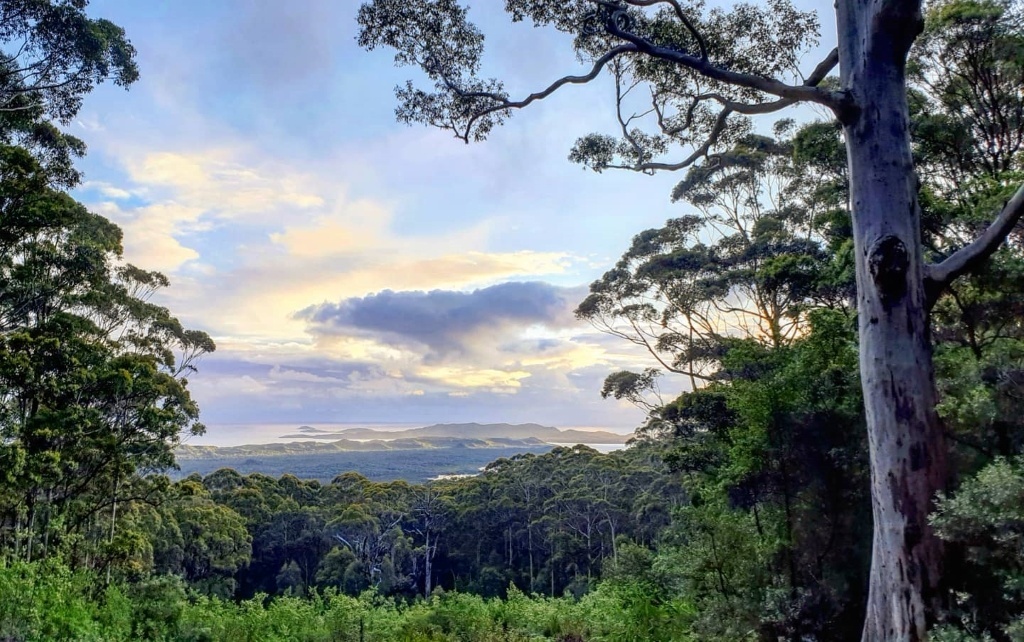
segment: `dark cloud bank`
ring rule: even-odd
[[[581,288],[563,288],[540,282],[511,282],[467,292],[445,290],[396,292],[387,290],[364,297],[349,298],[337,303],[326,303],[308,308],[298,313],[298,317],[309,321],[313,334],[335,334],[358,331],[375,335],[387,340],[412,341],[426,345],[438,352],[448,352],[460,348],[464,337],[476,334],[489,328],[503,328],[511,325],[524,327],[537,324],[553,327],[562,327],[572,323],[572,310],[583,294]]]

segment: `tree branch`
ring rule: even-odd
[[[695,150],[685,159],[677,163],[651,162],[638,163],[633,165],[607,165],[612,169],[627,169],[641,172],[668,171],[676,171],[687,168],[702,158],[706,157],[712,146],[717,142],[727,123],[728,117],[734,112],[727,107],[721,111],[711,132],[700,147]]]
[[[647,162],[630,165],[608,165],[612,169],[626,169],[648,173],[656,171],[677,171],[689,167],[702,158],[706,157],[726,127],[729,116],[735,113],[750,115],[771,113],[792,105],[799,101],[789,97],[766,103],[750,104],[730,100],[717,93],[700,94],[694,98],[687,115],[687,121],[691,121],[693,111],[702,100],[718,100],[724,107],[718,116],[712,130],[703,143],[686,158],[676,163],[654,162]],[[805,81],[803,88],[816,88],[839,62],[838,49],[833,49],[826,58],[819,63]],[[656,110],[659,120],[659,125],[666,134],[673,135],[665,129],[663,115],[656,105]]]
[[[533,93],[519,101],[511,101],[502,95],[490,92],[477,92],[465,91],[446,78],[443,78],[445,85],[457,95],[463,98],[486,98],[498,103],[493,106],[475,113],[466,124],[464,132],[457,133],[458,137],[468,144],[471,130],[474,123],[480,118],[488,114],[509,109],[521,109],[536,101],[544,99],[562,87],[568,84],[585,84],[595,79],[609,62],[624,53],[638,51],[634,45],[624,44],[615,47],[604,54],[595,61],[590,71],[586,74],[565,76],[557,80],[541,91]]]
[[[725,107],[737,113],[748,115],[756,115],[772,113],[794,104],[799,100],[791,98],[781,98],[774,101],[762,103],[744,103],[730,100],[716,93],[702,95],[702,97],[717,100]],[[805,81],[801,87],[817,87],[838,64],[839,60],[838,48],[834,48],[815,68]]]
[[[630,5],[640,7],[647,7],[659,4],[669,4],[673,9],[676,16],[694,38],[697,42],[701,53],[701,59],[707,61],[708,59],[708,54],[706,42],[694,25],[686,16],[681,6],[677,0],[623,0]]]
[[[1013,229],[1024,214],[1024,185],[1022,185],[1005,205],[994,221],[975,241],[957,251],[940,263],[925,266],[925,286],[928,306],[931,307],[945,288],[958,277],[977,268],[995,252]]]
[[[727,70],[713,65],[708,60],[669,48],[657,45],[620,27],[615,20],[609,20],[606,27],[608,33],[635,45],[636,51],[689,68],[708,78],[732,85],[756,90],[796,102],[813,102],[826,106],[838,115],[844,113],[848,108],[848,98],[842,93],[823,90],[814,84],[790,85],[771,78]],[[827,64],[833,57],[838,63],[838,53],[833,51],[823,64]]]

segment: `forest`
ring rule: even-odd
[[[657,134],[635,128],[621,93],[616,105],[622,137],[594,134],[580,138],[569,159],[593,170],[679,171],[671,198],[683,214],[636,235],[575,310],[575,317],[647,352],[651,368],[611,373],[597,394],[641,407],[647,417],[626,449],[605,455],[581,445],[499,458],[471,477],[413,484],[340,471],[327,481],[222,470],[174,479],[176,447],[205,430],[189,382],[216,347],[208,333],[185,327],[158,296],[172,285],[163,274],[124,262],[122,229],[72,198],[86,144],[65,131],[92,90],[103,82],[128,87],[139,78],[135,47],[122,27],[91,15],[86,0],[0,0],[0,475],[0,640],[558,641],[565,642],[929,640],[963,642],[1024,640],[1024,229],[1019,224],[1024,170],[1024,7],[1012,0],[937,0],[923,5],[917,31],[900,40],[906,2],[838,3],[851,16],[879,4],[894,12],[867,21],[897,53],[901,100],[864,106],[846,42],[799,86],[776,82],[816,33],[815,19],[783,0],[719,10],[666,1],[508,1],[510,17],[575,33],[579,57],[611,72],[619,88],[651,85]],[[547,95],[513,103],[497,83],[476,78],[483,38],[454,0],[374,0],[359,10],[360,45],[394,49],[397,63],[422,67],[437,91],[399,86],[398,120],[448,128],[467,142],[481,140],[515,111]],[[888,216],[913,230],[912,240],[900,228],[865,248],[872,206],[863,181],[884,193],[898,177],[914,184]],[[906,136],[909,173],[894,170],[874,131]],[[827,117],[754,119],[803,99],[833,110]],[[691,160],[672,167],[658,160],[676,145],[699,148]],[[906,127],[873,118],[894,104]],[[660,394],[667,378],[687,384],[675,399]],[[548,90],[593,79],[575,76]]]

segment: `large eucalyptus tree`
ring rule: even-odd
[[[107,20],[88,16],[88,0],[3,0],[0,4],[0,143],[19,145],[29,150],[47,167],[52,184],[67,188],[75,184],[81,176],[72,163],[85,152],[85,143],[58,127],[69,125],[77,115],[85,97],[93,88],[107,81],[128,88],[139,76],[134,49],[122,28]]]
[[[1024,211],[1024,189],[1018,190],[979,237],[959,248],[948,248],[936,263],[927,263],[922,252],[917,178],[911,145],[907,59],[924,23],[921,0],[836,0],[837,46],[804,77],[799,73],[799,55],[817,41],[818,24],[815,15],[799,11],[787,0],[707,10],[701,0],[505,0],[505,8],[513,22],[527,20],[572,35],[575,51],[590,67],[578,75],[567,75],[523,99],[512,99],[499,80],[480,77],[484,38],[458,0],[371,0],[359,10],[360,43],[370,49],[386,45],[396,50],[396,63],[420,67],[434,87],[424,91],[411,82],[397,88],[399,120],[447,128],[464,142],[481,141],[512,113],[573,84],[589,83],[607,71],[618,89],[614,107],[621,129],[616,136],[594,134],[580,138],[570,157],[597,170],[623,168],[647,173],[716,163],[716,154],[749,132],[746,117],[775,112],[798,103],[811,103],[829,110],[841,124],[845,140],[855,243],[861,377],[868,421],[875,526],[869,600],[863,640],[922,640],[942,601],[942,547],[926,521],[934,497],[948,483],[947,446],[938,416],[929,331],[929,310],[950,282],[980,265],[1001,245]],[[644,88],[649,99],[641,110],[631,102]],[[838,66],[839,82],[823,82]]]

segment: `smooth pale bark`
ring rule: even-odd
[[[433,555],[431,547],[430,528],[430,523],[428,519],[426,533],[425,558],[425,586],[424,597],[429,599],[432,589],[432,559]]]
[[[870,448],[874,533],[868,604],[862,639],[866,642],[900,642],[926,639],[927,628],[939,605],[943,546],[926,522],[936,493],[945,486],[948,470],[944,433],[935,409],[936,400],[920,239],[918,189],[911,153],[905,75],[906,54],[921,25],[920,2],[892,0],[841,0],[838,6],[841,81],[856,106],[841,114],[847,143],[857,271],[860,364]]]

